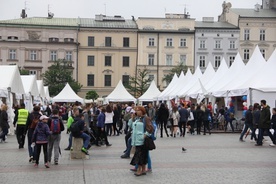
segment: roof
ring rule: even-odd
[[[77,95],[73,90],[68,83],[67,83],[60,93],[53,98],[53,102],[75,102],[77,101],[82,103],[84,102],[82,98]]]
[[[255,9],[244,9],[238,8],[234,8],[229,10],[236,14],[240,15],[240,17],[244,17],[259,18],[276,18],[276,10],[272,9],[261,9],[258,11],[253,10]]]
[[[239,29],[238,27],[228,23],[224,22],[207,22],[199,21],[195,21],[195,28],[197,29],[201,28],[205,28],[205,29],[207,28],[218,29],[222,28],[220,29]]]
[[[27,18],[21,19],[23,18],[18,19],[2,20],[0,22],[0,27],[2,23],[3,24],[20,25],[33,26],[49,26],[68,27],[74,27],[78,26],[78,19],[76,18],[58,18],[52,17],[54,18],[40,17],[30,17],[32,18]]]
[[[80,27],[88,27],[105,28],[111,28],[128,29],[136,29],[138,28],[135,21],[131,20],[127,20],[121,21],[114,19],[113,21],[112,19],[104,21],[99,21],[94,19],[88,18],[80,18]]]
[[[120,80],[117,85],[115,89],[106,97],[106,100],[109,102],[122,102],[133,101],[135,102],[136,100],[125,88],[123,85],[121,80]]]

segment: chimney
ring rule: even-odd
[[[22,9],[21,15],[20,15],[22,19],[23,17],[23,19],[27,17],[26,10],[24,9]]]

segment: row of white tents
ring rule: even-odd
[[[160,92],[153,81],[147,91],[142,96],[138,98],[139,102],[148,101],[164,101],[168,102],[173,99],[178,100],[179,98],[192,99],[196,99],[199,103],[202,99],[207,98],[214,102],[216,97],[224,97],[226,104],[230,97],[247,96],[247,104],[260,103],[260,99],[265,99],[271,107],[275,107],[276,101],[276,83],[275,79],[276,67],[276,49],[267,62],[262,55],[258,46],[256,46],[255,50],[246,65],[244,63],[239,53],[237,54],[231,67],[228,67],[224,59],[221,62],[219,68],[215,71],[210,61],[209,63],[203,75],[199,67],[197,67],[193,75],[189,69],[186,74],[182,72],[179,77],[175,74],[172,80],[164,91]],[[106,101],[137,101],[134,97],[127,92],[121,81],[120,81],[114,90],[106,97]]]

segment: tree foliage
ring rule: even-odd
[[[96,100],[99,96],[96,91],[92,90],[90,92],[89,90],[86,94],[86,97],[84,98],[89,99]]]
[[[130,76],[128,84],[124,84],[125,86],[132,95],[137,98],[141,96],[141,95],[145,93],[148,88],[150,84],[151,80],[148,75],[150,72],[145,68],[143,69],[138,69],[137,72],[137,77],[134,76]]]
[[[165,82],[170,83],[175,73],[179,76],[182,71],[185,73],[187,72],[188,67],[182,63],[179,63],[178,65],[174,67],[170,70],[169,74],[165,75],[162,79],[162,81],[167,81]]]
[[[54,62],[42,76],[44,81],[44,85],[49,86],[49,90],[50,96],[54,96],[56,95],[63,89],[67,82],[69,84],[76,94],[80,89],[81,89],[82,85],[73,79],[72,74],[73,74],[73,70],[69,65],[67,61],[59,60],[55,61]]]

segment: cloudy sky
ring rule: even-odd
[[[55,17],[62,17],[75,18],[79,17],[84,18],[94,18],[95,14],[120,15],[128,19],[130,19],[132,15],[136,17],[164,17],[165,13],[183,13],[185,6],[187,13],[188,11],[192,18],[196,18],[196,20],[202,20],[202,17],[214,17],[217,21],[217,16],[221,14],[223,0],[0,0],[0,20],[20,18],[21,11],[26,5],[28,17],[46,17],[48,12],[48,6],[52,13],[54,13]],[[230,0],[225,2],[231,2],[233,8],[253,8],[256,3],[262,4],[262,0]]]

